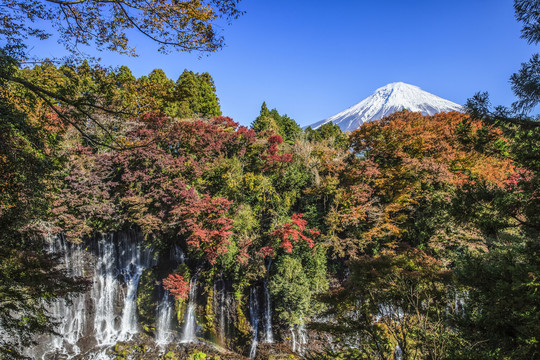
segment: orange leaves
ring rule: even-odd
[[[414,229],[419,220],[416,214],[429,213],[431,208],[441,209],[447,206],[456,193],[456,189],[479,183],[501,188],[508,184],[508,175],[513,172],[514,167],[506,152],[507,143],[500,130],[487,126],[480,122],[469,119],[468,115],[455,112],[427,116],[402,110],[383,119],[365,124],[350,135],[352,150],[359,155],[342,175],[343,183],[336,204],[334,218],[338,225],[332,228],[342,238],[353,232],[360,240],[359,249],[365,244],[383,245],[387,248],[394,248],[403,242],[418,241],[407,237],[409,229]]]
[[[66,11],[58,11],[58,1],[46,1],[40,2],[25,0],[12,0],[7,3],[4,10],[7,21],[0,26],[0,31],[8,33],[12,39],[22,40],[30,36],[45,38],[50,36],[49,30],[52,24],[56,25],[60,40],[67,48],[75,53],[77,44],[93,45],[100,49],[106,49],[131,55],[136,55],[132,42],[128,36],[129,30],[136,30],[160,45],[158,51],[165,52],[175,49],[181,51],[218,51],[224,43],[215,28],[217,19],[221,17],[232,19],[242,14],[237,8],[237,1],[223,0],[185,0],[181,1],[159,0],[146,1],[140,0],[123,1],[119,0],[83,0],[62,2]],[[27,27],[29,20],[38,22],[42,27]]]
[[[343,210],[340,213],[340,220],[344,226],[355,226],[360,222],[366,220],[370,205],[370,202],[372,194],[372,189],[366,184],[351,185],[346,191],[339,191],[337,198],[338,201]]]
[[[424,116],[419,113],[401,111],[381,120],[366,124],[351,134],[352,146],[355,152],[363,153],[383,167],[398,170],[402,165],[401,174],[393,173],[399,176],[406,176],[410,172],[421,181],[445,183],[459,185],[467,181],[472,176],[499,185],[512,170],[511,161],[497,153],[497,141],[505,143],[501,130],[484,126],[481,122],[470,120],[467,115],[455,112],[446,114],[442,113],[431,116]]]

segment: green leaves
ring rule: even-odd
[[[283,137],[285,141],[292,144],[296,138],[302,131],[297,123],[286,115],[280,115],[276,109],[269,111],[265,102],[262,103],[260,114],[250,126],[257,132],[271,131]]]
[[[470,254],[461,260],[458,267],[458,280],[469,288],[466,303],[466,313],[456,322],[465,339],[476,346],[466,347],[464,358],[500,358],[525,359],[537,357],[540,352],[540,346],[537,340],[540,321],[539,311],[540,307],[540,284],[538,280],[540,276],[539,244],[533,240],[515,239],[513,243],[500,244],[488,253]]]

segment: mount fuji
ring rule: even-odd
[[[425,115],[432,115],[436,113],[453,111],[464,112],[462,106],[429,93],[416,86],[411,85],[401,82],[394,82],[378,89],[370,96],[353,106],[339,113],[324,120],[315,123],[309,126],[315,129],[329,122],[332,122],[340,127],[342,131],[352,131],[356,129],[366,122],[380,119],[393,113],[401,110],[406,109],[412,112],[420,112]]]

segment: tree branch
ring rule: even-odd
[[[80,4],[87,2],[89,1],[87,0],[74,0],[70,1],[62,0],[45,0],[45,1],[61,5],[67,5],[65,6]],[[101,3],[122,3],[132,8],[134,8],[140,10],[146,10],[145,8],[136,6],[123,0],[95,0],[96,2]]]
[[[189,47],[184,45],[180,43],[177,43],[165,41],[155,37],[144,30],[137,24],[127,12],[120,2],[116,2],[116,4],[122,11],[126,17],[127,20],[140,32],[152,40],[158,43],[163,45],[176,46],[181,48],[185,50],[198,50],[202,51],[204,49],[201,47]]]

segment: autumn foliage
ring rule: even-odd
[[[499,129],[487,126],[460,113],[437,114],[433,116],[424,116],[419,113],[400,111],[380,120],[368,123],[352,133],[350,139],[353,151],[360,156],[343,170],[342,188],[337,189],[336,202],[331,212],[332,226],[335,230],[333,243],[338,254],[355,257],[367,248],[383,245],[392,248],[401,242],[424,241],[419,238],[409,240],[411,232],[408,227],[413,225],[419,215],[425,212],[425,216],[450,203],[457,193],[477,184],[492,188],[506,187],[508,176],[514,172],[513,162],[504,154],[509,144]],[[357,238],[356,243],[348,237],[352,235]]]
[[[268,235],[277,239],[280,247],[284,249],[286,253],[291,253],[293,249],[293,243],[291,242],[297,243],[301,240],[307,244],[310,249],[315,245],[314,239],[320,235],[319,231],[315,229],[306,228],[307,221],[302,218],[302,214],[298,214],[294,213],[290,221],[279,226]],[[271,254],[273,253],[267,250],[263,250],[263,254]]]
[[[302,134],[290,118],[263,110],[254,130],[223,116],[211,117],[196,113],[205,103],[190,108],[166,99],[174,88],[159,70],[146,79],[132,80],[126,69],[112,75],[119,84],[108,82],[102,102],[139,111],[129,117],[103,119],[115,142],[100,129],[88,126],[89,140],[69,126],[58,127],[58,119],[29,101],[11,106],[13,123],[22,124],[21,110],[31,113],[30,120],[50,122],[50,128],[1,126],[0,139],[10,146],[0,146],[0,164],[6,171],[0,174],[0,220],[14,234],[22,234],[37,224],[45,224],[73,242],[89,241],[95,234],[135,229],[155,251],[159,266],[143,274],[149,289],[160,283],[178,299],[188,298],[190,274],[197,272],[202,291],[211,300],[212,285],[220,281],[232,286],[238,304],[245,304],[249,288],[266,284],[273,309],[273,320],[280,328],[298,327],[319,314],[322,298],[343,323],[335,328],[325,324],[332,333],[352,331],[356,343],[383,345],[369,350],[374,357],[393,357],[396,342],[404,353],[444,352],[453,340],[459,326],[448,321],[447,304],[454,304],[458,286],[466,286],[482,316],[490,316],[476,290],[483,288],[465,275],[458,285],[455,281],[456,272],[484,274],[489,279],[505,274],[506,263],[517,264],[521,289],[514,298],[535,300],[534,289],[538,275],[533,259],[523,266],[505,255],[510,242],[516,259],[532,259],[523,252],[537,247],[520,243],[523,237],[538,238],[540,203],[537,151],[538,133],[509,131],[458,112],[429,116],[403,111],[365,125],[348,135],[335,126]],[[501,268],[483,269],[474,261],[491,252]],[[70,77],[55,73],[54,68],[43,67],[28,76],[45,73],[55,80],[69,82]],[[84,78],[92,90],[99,83],[100,71]],[[513,278],[508,278],[509,289],[496,296],[511,299]],[[171,259],[177,250],[186,255],[183,262]],[[43,171],[30,172],[17,158]],[[135,89],[146,82],[150,86],[144,91]],[[320,295],[335,285],[328,297]],[[87,73],[88,65],[74,72]],[[177,114],[193,114],[186,120]],[[393,310],[383,313],[381,305]],[[245,309],[238,305],[237,316]]]
[[[183,276],[176,274],[171,274],[162,280],[163,287],[167,290],[177,299],[187,299],[189,294],[190,288],[190,283],[184,280]]]
[[[207,195],[187,209],[186,207],[185,211],[193,211],[198,216],[187,216],[186,225],[186,230],[190,232],[187,242],[192,248],[202,253],[211,265],[215,265],[218,258],[227,253],[229,244],[229,237],[233,234],[230,230],[232,227],[233,220],[224,216],[229,209],[231,202],[223,198],[212,199]]]

